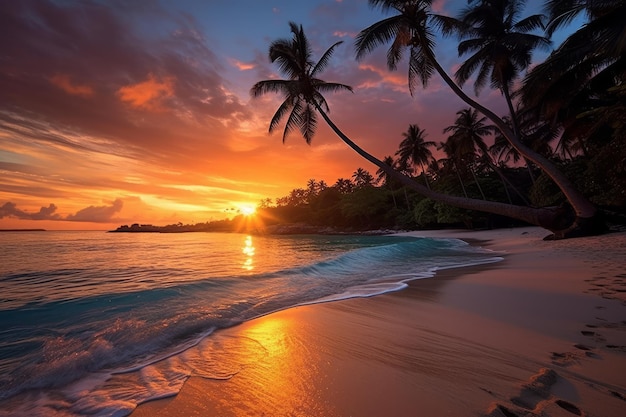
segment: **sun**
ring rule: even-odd
[[[252,204],[241,204],[239,207],[240,212],[245,216],[251,216],[255,214],[256,210],[256,206]]]

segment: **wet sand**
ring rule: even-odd
[[[299,307],[275,313],[214,334],[199,347],[211,358],[223,379],[209,379],[199,374],[188,379],[179,395],[139,405],[131,417],[158,416],[484,416],[623,416],[626,409],[626,233],[552,242],[540,240],[547,232],[536,227],[478,232],[455,231],[411,232],[416,236],[457,237],[502,253],[504,260],[495,264],[439,271],[434,279],[414,280],[406,290],[374,297]]]

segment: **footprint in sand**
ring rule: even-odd
[[[518,395],[510,399],[511,403],[506,405],[496,403],[492,404],[488,410],[487,417],[518,417],[534,415],[563,415],[556,410],[561,409],[574,415],[581,416],[585,415],[577,405],[562,399],[554,397],[551,393],[552,388],[560,378],[554,370],[546,368],[542,368],[537,374],[532,376],[528,382],[522,385]]]
[[[552,364],[557,366],[564,367],[568,367],[579,362],[582,357],[581,353],[573,352],[552,352],[551,356],[551,360]]]
[[[555,401],[555,402],[558,406],[571,413],[576,415],[581,416],[582,414],[581,410],[576,406],[573,404],[566,401],[560,399]]]

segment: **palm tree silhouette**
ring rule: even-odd
[[[427,187],[430,188],[430,185],[426,173],[423,166],[428,163],[433,156],[429,148],[435,146],[435,142],[425,140],[426,136],[425,130],[419,128],[418,124],[410,124],[406,132],[402,133],[403,139],[396,154],[399,158],[400,163],[419,165],[420,169],[425,181]]]
[[[582,228],[587,229],[581,233],[596,232],[588,229],[594,227],[597,213],[596,208],[553,163],[543,156],[526,146],[515,133],[499,116],[470,97],[454,82],[436,59],[434,52],[434,38],[433,27],[441,30],[444,35],[455,33],[462,27],[459,20],[431,13],[432,0],[369,0],[369,5],[380,8],[384,13],[397,12],[397,14],[385,18],[361,31],[357,36],[355,44],[357,59],[361,59],[378,46],[392,42],[387,54],[387,63],[390,70],[395,70],[402,57],[403,50],[408,47],[410,54],[408,64],[408,86],[412,94],[418,79],[425,88],[431,76],[437,72],[454,93],[467,104],[476,109],[489,118],[518,152],[541,168],[559,187],[574,210],[576,217],[567,228],[559,233],[559,237],[567,235],[580,233]],[[563,215],[558,210],[553,213],[552,219],[557,222]],[[553,230],[564,225],[555,224],[549,227]]]
[[[463,164],[471,173],[483,199],[487,199],[476,176],[475,167],[478,160],[485,160],[488,156],[488,148],[484,141],[483,137],[491,133],[490,127],[485,124],[485,117],[479,118],[477,110],[469,108],[458,111],[456,120],[453,124],[444,128],[443,133],[452,132],[446,141],[452,144],[448,147],[454,150],[452,157],[455,159],[456,164]]]
[[[380,184],[382,183],[382,186],[388,188],[393,200],[394,208],[397,208],[397,203],[394,192],[394,184],[393,177],[386,171],[379,167],[376,173],[376,182]],[[396,162],[392,156],[387,156],[383,158],[382,162],[390,167],[394,169],[396,168]]]
[[[317,63],[312,62],[310,44],[305,35],[302,27],[290,22],[289,24],[293,35],[293,39],[280,39],[271,43],[269,50],[270,62],[277,62],[281,71],[288,76],[287,80],[274,79],[257,82],[252,88],[251,93],[253,97],[258,97],[267,93],[279,93],[284,95],[285,99],[272,118],[269,129],[270,133],[278,126],[283,118],[289,113],[283,134],[283,143],[292,130],[299,129],[306,142],[310,144],[317,125],[317,111],[323,113],[323,109],[328,112],[329,108],[322,93],[339,91],[343,90],[352,91],[350,86],[338,83],[330,83],[318,79],[317,75],[326,68],[335,49],[341,42],[337,42],[328,48]]]
[[[362,168],[358,168],[352,175],[353,180],[357,188],[361,188],[372,185],[374,181],[374,177],[366,170]]]
[[[626,71],[626,26],[623,19],[626,14],[626,2],[619,0],[594,1],[590,0],[550,0],[545,3],[550,19],[546,30],[549,35],[581,14],[585,14],[589,21],[570,36],[542,63],[536,66],[525,78],[521,96],[525,107],[536,108],[538,116],[560,127],[562,131],[559,149],[567,155],[568,146],[573,146],[587,156],[590,139],[608,125],[614,127],[613,140],[620,141],[624,134],[626,119],[624,115],[624,75]],[[605,139],[607,133],[600,133],[600,138]]]
[[[489,80],[492,87],[500,90],[503,94],[508,107],[514,133],[519,137],[519,127],[511,96],[511,89],[513,81],[518,78],[520,73],[530,66],[533,50],[537,48],[548,49],[551,43],[548,38],[530,33],[530,31],[543,28],[543,15],[535,14],[518,21],[518,17],[526,1],[514,0],[483,0],[463,10],[459,20],[463,23],[459,27],[459,33],[462,40],[458,46],[459,56],[471,54],[455,73],[456,80],[461,87],[476,71],[477,75],[474,84],[477,95]]]
[[[333,131],[340,139],[361,156],[393,177],[426,197],[458,207],[497,214],[513,218],[544,227],[555,232],[561,230],[561,226],[555,223],[555,219],[559,216],[559,212],[549,209],[516,206],[498,202],[470,199],[439,193],[429,189],[397,171],[364,150],[342,132],[328,116],[328,106],[321,92],[331,92],[344,90],[353,91],[347,84],[329,83],[317,78],[318,73],[327,66],[334,48],[342,42],[336,43],[324,53],[318,63],[314,64],[311,58],[311,48],[302,28],[294,23],[289,23],[294,38],[277,40],[270,45],[269,57],[272,62],[278,62],[280,71],[289,76],[287,80],[274,79],[257,82],[251,89],[251,96],[258,97],[267,93],[282,93],[285,99],[271,120],[269,131],[273,131],[284,117],[289,113],[283,135],[283,142],[291,130],[298,128],[307,142],[311,143],[317,124],[314,109],[318,112]]]
[[[438,149],[443,151],[447,157],[440,160],[443,163],[448,163],[452,165],[452,169],[456,174],[457,178],[459,181],[463,194],[467,199],[468,195],[464,183],[459,171],[458,162],[460,162],[459,153],[457,149],[457,144],[449,138],[444,142],[440,142]]]

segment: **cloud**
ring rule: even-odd
[[[33,213],[29,213],[16,208],[16,203],[8,202],[1,206],[0,207],[0,219],[7,217],[14,217],[19,219],[28,220],[62,220],[60,215],[55,213],[57,209],[56,205],[51,204],[47,207],[41,207],[39,212]]]
[[[121,100],[128,103],[133,107],[144,108],[150,110],[162,110],[161,102],[165,99],[174,95],[173,86],[174,82],[172,77],[167,77],[161,80],[156,78],[153,74],[148,74],[148,79],[142,82],[137,83],[133,85],[124,86],[119,89],[117,93]]]
[[[121,199],[117,199],[108,206],[90,206],[79,211],[73,215],[68,215],[65,219],[69,221],[82,222],[108,223],[114,220],[114,215],[122,209],[123,205],[123,201]]]
[[[245,71],[254,69],[257,66],[253,63],[248,63],[244,62],[234,59],[230,58],[229,60],[230,64],[237,68],[241,71]]]
[[[93,88],[87,85],[83,85],[73,84],[70,79],[68,75],[61,74],[57,74],[50,78],[51,83],[55,85],[60,88],[67,93],[73,95],[85,97],[91,97],[94,93]]]
[[[17,208],[16,204],[11,202],[7,202],[0,207],[0,219],[7,217],[12,217],[24,220],[47,220],[64,221],[83,222],[108,223],[116,219],[113,217],[123,208],[123,202],[121,199],[117,199],[107,206],[90,206],[80,210],[75,214],[71,214],[64,217],[56,212],[57,206],[51,203],[48,207],[41,207],[39,211],[35,213],[30,213]]]
[[[151,0],[139,0],[131,2],[43,2],[35,0],[25,0],[17,2],[0,2],[0,38],[12,41],[0,43],[0,55],[5,58],[0,69],[0,119],[12,119],[11,131],[20,131],[23,143],[32,143],[33,138],[45,144],[58,132],[73,133],[81,137],[80,146],[91,148],[90,138],[106,138],[111,144],[110,149],[132,149],[138,159],[186,167],[212,150],[220,151],[224,137],[229,135],[228,123],[246,119],[249,112],[239,98],[229,93],[224,62],[214,54],[191,17],[167,11]],[[0,133],[7,126],[0,122]]]

